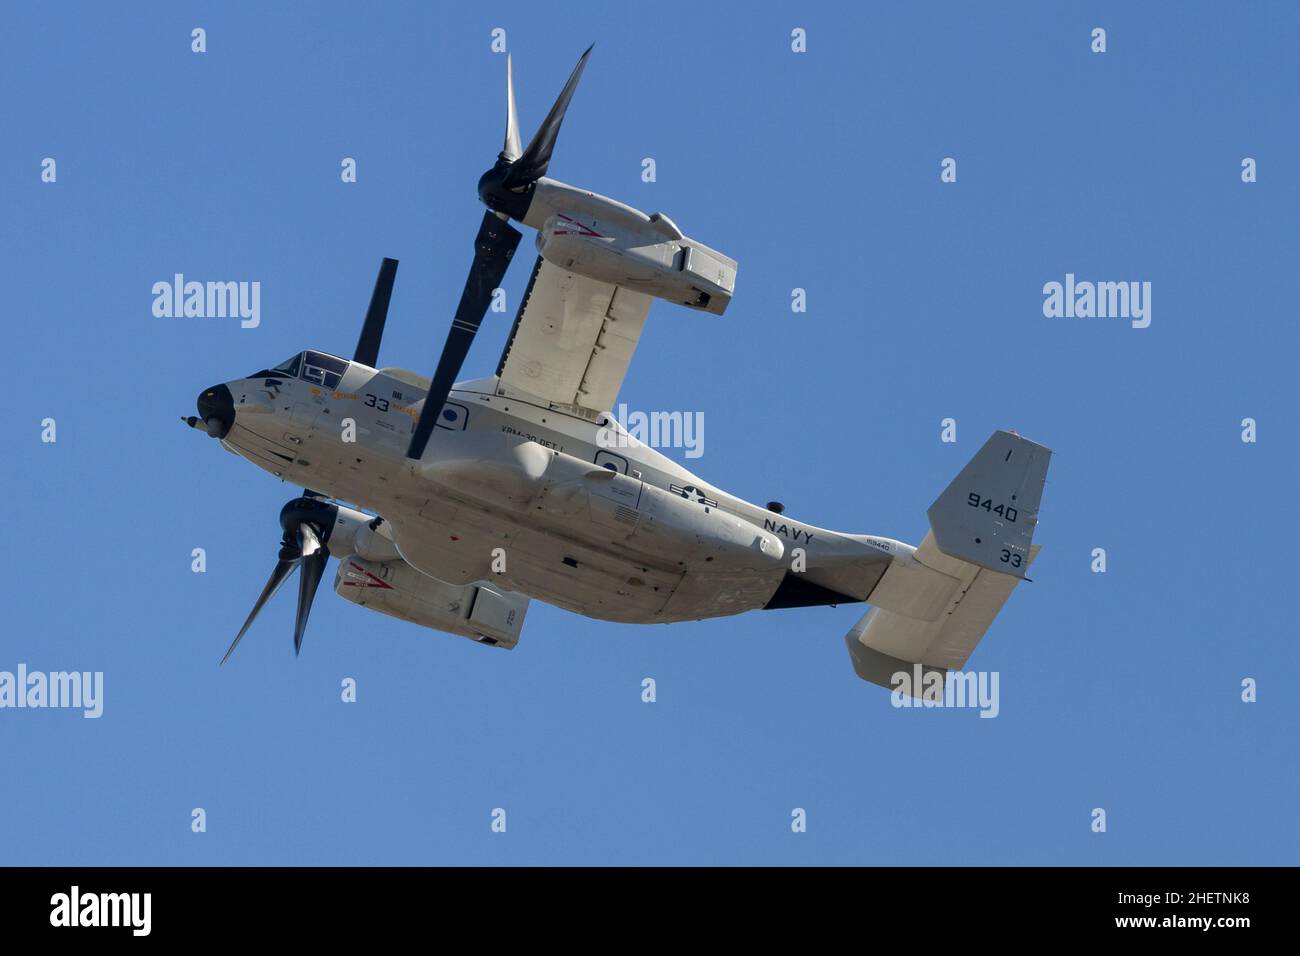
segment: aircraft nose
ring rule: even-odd
[[[228,434],[234,423],[235,411],[232,393],[224,383],[204,390],[197,399],[199,418],[204,422],[207,432],[211,437],[222,439]]]

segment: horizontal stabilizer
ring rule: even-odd
[[[1050,449],[1008,431],[995,432],[927,511],[931,530],[907,561],[893,561],[867,599],[874,607],[849,630],[846,641],[856,673],[864,680],[891,688],[901,686],[918,693],[922,683],[913,679],[918,665],[923,675],[962,668],[1019,582],[1024,578],[1040,548],[1032,542],[1051,453]],[[894,680],[900,672],[907,674],[907,682]]]
[[[908,568],[906,582],[913,585],[919,572],[933,577],[935,586],[948,592],[942,608],[932,619],[914,617],[879,606],[875,606],[848,631],[846,641],[856,673],[864,680],[893,689],[893,676],[901,671],[912,677],[914,665],[921,665],[923,672],[961,669],[1021,579],[985,569],[940,553],[929,535],[914,555],[921,567]],[[1032,563],[1040,548],[1033,545],[1027,563]],[[895,569],[889,569],[880,584],[886,586]]]

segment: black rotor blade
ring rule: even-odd
[[[244,624],[221,661],[222,666],[227,661],[261,610],[264,606],[289,576],[299,562],[281,557],[278,561],[267,583]]]
[[[302,557],[298,600],[295,623],[294,642],[296,656],[300,652],[309,614],[313,600],[329,558],[329,551],[321,546],[316,552]]]
[[[582,54],[569,79],[546,117],[523,152],[507,172],[504,186],[513,189],[534,182],[546,173],[564,117],[592,48],[594,44]]]
[[[423,455],[439,414],[458,375],[490,302],[494,290],[499,287],[522,234],[489,210],[485,215],[475,241],[475,254],[464,289],[407,452],[407,458],[419,460]]]
[[[398,260],[385,257],[381,264],[355,352],[353,360],[371,367],[377,367],[379,349],[392,293],[398,264]]]

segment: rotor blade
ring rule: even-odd
[[[501,157],[506,160],[512,162],[520,156],[521,152],[520,138],[512,76],[512,63],[509,53],[507,59],[507,115],[505,139]]]
[[[295,655],[300,651],[311,606],[329,557],[329,551],[320,549],[302,558],[298,600],[296,615],[294,637]],[[304,525],[304,532],[310,530]]]
[[[267,583],[249,615],[222,660],[222,666],[227,661],[263,607],[291,574],[298,562],[281,558],[277,563]]]
[[[543,122],[522,154],[509,169],[505,179],[505,187],[516,188],[534,182],[546,173],[564,117],[593,45],[582,54],[569,79]]]
[[[379,347],[383,333],[399,260],[385,257],[382,261],[354,355],[354,361],[372,367],[377,367]]]
[[[407,452],[407,458],[419,460],[423,455],[437,418],[458,375],[490,302],[493,292],[501,283],[522,234],[491,211],[486,211],[475,242],[475,254],[464,289]]]

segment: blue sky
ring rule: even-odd
[[[9,562],[0,669],[104,671],[104,717],[62,711],[0,710],[0,864],[167,864],[1230,864],[1297,862],[1297,641],[1290,594],[1295,508],[1297,169],[1295,5],[1284,4],[698,4],[684,17],[607,4],[325,4],[7,5],[0,15],[0,238],[10,329],[7,414],[0,418]],[[862,606],[755,613],[729,620],[642,627],[595,622],[535,603],[518,649],[504,654],[362,610],[321,589],[301,659],[291,653],[292,599],[273,601],[227,668],[216,665],[274,563],[279,506],[297,493],[179,425],[199,390],[311,347],[349,352],[382,255],[402,260],[382,360],[429,371],[460,292],[480,211],[473,187],[500,147],[505,62],[488,48],[493,27],[506,29],[526,139],[587,44],[597,44],[550,168],[554,176],[672,216],[687,233],[740,261],[737,296],[722,319],[656,303],[621,397],[632,408],[704,412],[705,457],[687,463],[709,481],[818,525],[920,541],[927,507],[994,428],[1012,427],[1056,450],[1037,534],[1044,552],[968,665],[1000,673],[1001,713],[902,709],[854,676],[842,640]],[[150,287],[174,275],[262,282],[262,324],[153,317]],[[1042,285],[1065,277],[1152,282],[1152,323],[1044,318]],[[509,321],[489,317],[464,377],[491,372]],[[532,256],[524,247],[505,284],[515,302]],[[357,158],[358,183],[340,183],[342,157]],[[942,418],[958,420],[958,443],[939,442]],[[339,702],[342,678],[357,679],[358,703]],[[489,832],[492,808],[507,808],[507,833]],[[1090,30],[1107,29],[1107,53],[1090,53]],[[942,158],[957,159],[957,183],[939,182]],[[808,53],[790,52],[792,28],[807,29]],[[193,27],[207,29],[208,53],[190,52]],[[1242,157],[1257,159],[1258,183],[1241,182]],[[1258,703],[1240,702],[1244,677],[1258,680]],[[58,420],[58,442],[40,443],[44,417]],[[42,158],[57,159],[57,183],[40,182]],[[1092,808],[1107,809],[1107,833],[1090,832]],[[1240,441],[1242,418],[1258,420],[1258,442]],[[207,573],[190,572],[193,547],[207,549]],[[640,702],[644,676],[658,681],[658,702]],[[791,833],[793,807],[807,809],[808,832]],[[190,832],[193,807],[207,810],[207,833]],[[807,289],[808,312],[790,312],[794,287]],[[1107,573],[1089,571],[1095,547],[1107,549]],[[640,181],[642,158],[656,159],[657,183]]]

